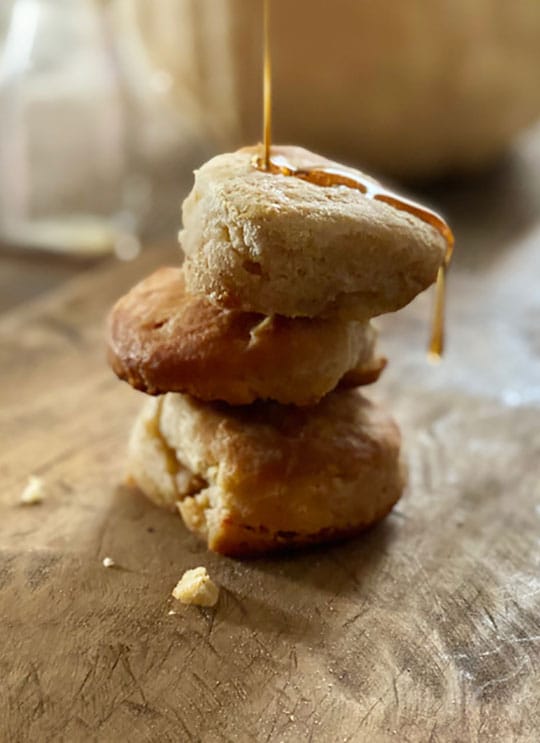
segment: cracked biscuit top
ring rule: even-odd
[[[444,258],[446,241],[436,228],[416,216],[346,186],[321,186],[296,177],[257,170],[252,161],[258,150],[246,148],[236,152],[219,155],[206,163],[195,173],[195,183],[183,206],[183,228],[180,238],[186,257],[185,269],[186,285],[191,292],[207,294],[211,299],[228,307],[270,315],[279,314],[291,317],[336,314],[348,319],[365,319],[401,308],[434,281]],[[343,169],[340,165],[301,148],[293,147],[274,147],[271,155],[284,157],[295,169],[322,166]]]

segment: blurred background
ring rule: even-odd
[[[180,203],[189,188],[194,167],[214,153],[261,139],[261,74],[262,0],[1,0],[0,11],[0,308],[20,301],[112,254],[122,261],[136,258],[142,247],[174,238],[180,222]],[[540,114],[540,2],[533,0],[404,0],[390,5],[373,0],[271,0],[275,141],[300,144],[379,174],[415,191],[456,218],[473,203],[482,206],[477,219],[500,219],[488,212],[511,208],[518,221],[536,208],[538,188],[527,162],[537,165],[540,136],[533,127]]]

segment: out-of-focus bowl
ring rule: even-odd
[[[399,177],[424,178],[454,172],[477,170],[501,155],[516,133],[540,116],[540,2],[534,0],[402,0],[390,3],[371,0],[271,0],[274,95],[274,133],[276,141],[296,143],[355,161],[363,166]],[[194,99],[206,134],[220,147],[231,147],[261,138],[261,0],[164,0],[158,6],[171,17],[144,23],[149,47],[158,63],[172,71],[179,100]]]

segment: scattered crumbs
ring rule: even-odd
[[[216,585],[210,578],[205,567],[200,566],[186,571],[172,592],[173,597],[183,603],[209,607],[213,607],[217,603],[219,595],[219,589]]]
[[[296,721],[295,720],[295,716],[292,714],[290,715],[289,716],[289,720],[292,722]]]
[[[111,557],[105,556],[102,561],[103,567],[107,568],[111,568],[115,566],[115,562]]]
[[[42,503],[45,497],[45,489],[43,480],[37,476],[31,475],[28,480],[28,482],[21,494],[19,500],[22,505],[34,505]]]
[[[168,611],[168,615],[170,616],[172,615],[176,615],[176,611],[171,609],[171,610]]]

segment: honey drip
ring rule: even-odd
[[[444,349],[444,332],[446,276],[452,257],[454,244],[454,236],[446,221],[437,213],[386,188],[374,179],[366,177],[352,169],[336,166],[316,166],[305,168],[297,168],[281,155],[271,156],[271,102],[272,96],[271,79],[270,30],[270,0],[264,0],[263,119],[263,155],[254,157],[253,163],[256,168],[275,174],[296,177],[322,187],[343,186],[360,191],[365,197],[384,202],[397,209],[408,212],[434,227],[446,241],[446,251],[443,262],[438,271],[436,280],[435,299],[428,353],[430,360],[439,361]]]

